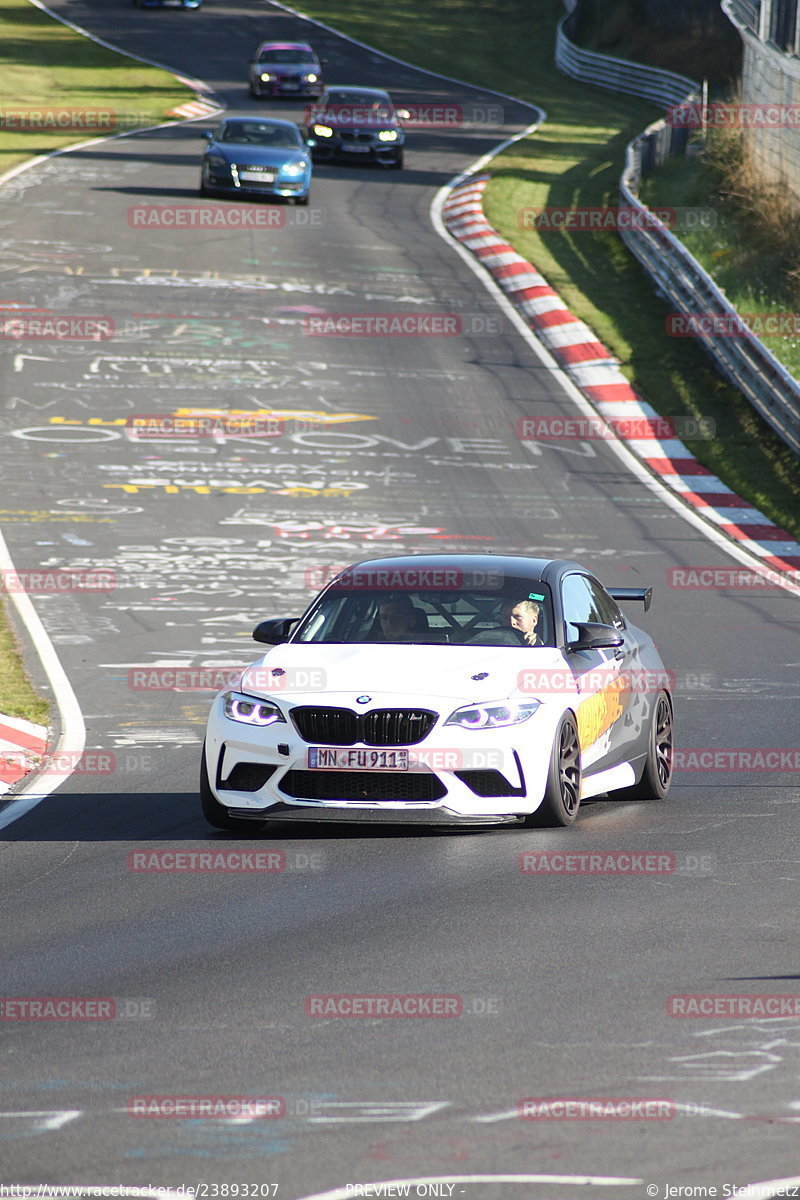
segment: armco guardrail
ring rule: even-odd
[[[693,94],[699,94],[698,82],[669,71],[657,69],[579,48],[567,36],[575,14],[574,7],[559,23],[557,28],[555,60],[558,67],[566,74],[583,82],[647,99],[664,108],[677,104]]]
[[[696,315],[724,315],[734,336],[716,336],[702,332],[703,321],[697,321],[698,336],[722,373],[739,388],[757,411],[795,452],[800,454],[800,384],[763,344],[737,318],[737,312],[711,278],[677,238],[638,199],[636,191],[639,175],[637,139],[628,146],[625,169],[620,186],[622,202],[641,213],[641,227],[626,230],[621,234],[627,246],[644,267],[659,289],[682,313]]]
[[[703,321],[697,321],[695,332],[721,372],[742,391],[753,407],[794,452],[800,454],[800,384],[755,335],[749,332],[724,294],[684,246],[637,197],[640,178],[686,145],[688,130],[670,126],[662,119],[652,124],[627,146],[625,168],[620,181],[621,200],[640,215],[640,220],[632,220],[620,235],[660,290],[684,315],[712,317],[723,313],[734,336],[716,336],[703,330]],[[692,79],[580,49],[570,41],[567,32],[576,4],[569,2],[570,11],[558,26],[555,63],[567,74],[582,81],[653,100],[666,108],[699,100],[699,85]]]
[[[737,25],[742,28],[748,29],[755,33],[759,31],[761,12],[761,6],[759,0],[723,0],[721,7],[726,14]]]

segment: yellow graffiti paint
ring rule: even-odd
[[[311,410],[277,409],[272,408],[256,409],[245,409],[180,408],[164,415],[176,418],[210,417],[219,419],[232,418],[270,418],[286,421],[297,421],[322,426],[358,421],[375,420],[376,416],[354,412],[337,413]],[[129,417],[114,418],[92,417],[85,419],[51,416],[48,423],[56,425],[85,426],[126,426],[139,419],[133,414]]]
[[[164,482],[152,483],[110,483],[101,485],[107,489],[118,489],[129,495],[137,495],[143,492],[151,492],[155,489],[161,489],[161,494],[170,495],[182,494],[207,495],[214,493],[241,495],[265,494],[297,497],[310,496],[350,497],[357,488],[337,487],[313,488],[296,487],[277,490],[256,486],[224,486],[197,484],[171,484]]]
[[[270,417],[282,420],[291,420],[306,421],[322,425],[336,424],[345,422],[378,419],[372,415],[353,412],[338,413],[309,410],[267,408],[263,409],[226,409],[185,407],[177,409],[174,416],[189,417],[205,416],[222,418],[229,417]]]

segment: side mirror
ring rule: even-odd
[[[396,115],[399,120],[406,120],[410,119],[411,115],[410,111],[404,108],[396,110]]]
[[[287,642],[292,625],[296,623],[300,618],[286,618],[282,619],[268,619],[259,623],[254,630],[252,636],[255,641],[271,645],[277,645]]]
[[[579,651],[617,648],[623,644],[624,640],[621,634],[615,627],[597,622],[569,622],[577,627],[579,634],[578,639],[567,644],[567,648],[570,652]]]
[[[201,130],[201,135],[204,139],[209,141],[213,140],[214,135],[213,131],[209,130]]]
[[[321,65],[325,65],[328,63],[328,59],[323,57],[318,60],[320,64]]]

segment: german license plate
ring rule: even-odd
[[[354,144],[343,142],[342,145],[342,149],[347,152],[358,153],[369,153],[371,148],[367,145]]]
[[[239,173],[239,177],[241,180],[266,183],[273,183],[275,176],[273,172],[262,172],[245,170]]]
[[[280,85],[282,88],[282,90],[289,91],[298,91],[300,85],[295,82],[284,82]]]
[[[309,747],[307,754],[307,765],[309,769],[326,770],[403,771],[408,770],[408,751],[404,749],[394,749]]]

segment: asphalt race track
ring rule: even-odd
[[[274,206],[283,224],[261,229],[135,227],[135,206],[197,205],[202,122],[130,136],[47,161],[0,187],[3,304],[114,320],[109,340],[2,344],[1,525],[19,570],[49,567],[115,571],[114,591],[33,597],[85,713],[89,767],[3,831],[3,996],[113,998],[114,1020],[5,1022],[0,1134],[6,1182],[177,1188],[241,1185],[291,1200],[370,1181],[438,1179],[445,1194],[483,1200],[666,1196],[666,1185],[741,1185],[800,1172],[800,1018],[676,1018],[667,1014],[672,994],[797,994],[798,776],[790,770],[682,770],[663,804],[588,801],[572,830],[456,832],[277,825],[246,840],[207,828],[195,792],[209,690],[174,690],[172,669],[228,668],[259,656],[249,632],[261,617],[298,614],[329,568],[375,554],[476,549],[577,557],[609,584],[654,585],[653,609],[643,618],[676,676],[676,729],[680,748],[797,748],[799,601],[784,591],[690,590],[669,586],[673,568],[739,565],[637,478],[603,441],[520,443],[514,429],[519,416],[574,414],[573,401],[429,217],[435,191],[487,150],[536,119],[532,109],[399,65],[255,0],[208,0],[200,12],[138,10],[119,0],[59,0],[56,10],[123,47],[208,81],[231,109],[301,117],[302,103],[248,99],[245,64],[259,39],[308,38],[328,60],[329,81],[387,86],[399,102],[447,102],[482,117],[462,127],[409,132],[403,172],[350,164],[317,167],[309,209]],[[287,412],[280,437],[139,443],[124,434],[132,415],[195,409]],[[457,1019],[323,1019],[306,1016],[306,997],[329,993],[458,995],[464,1008]],[[539,849],[673,854],[676,869],[657,875],[529,875],[518,870],[520,852]],[[462,334],[442,337],[313,337],[307,318],[328,313],[457,314]],[[282,851],[285,870],[158,874],[131,870],[129,853],[163,849]],[[666,1120],[521,1120],[518,1104],[528,1097],[656,1098],[672,1102]],[[135,1097],[281,1097],[281,1116],[155,1119],[130,1115]]]

